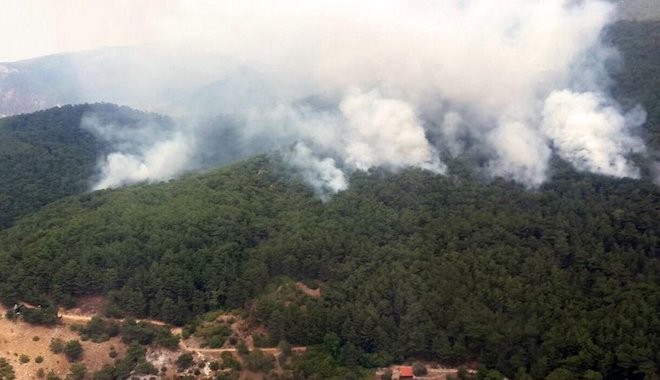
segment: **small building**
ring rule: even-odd
[[[394,366],[396,367],[378,369],[375,374],[374,380],[382,380],[386,378],[393,380],[405,380],[414,379],[413,366]]]
[[[413,371],[413,367],[411,366],[401,366],[397,369],[399,369],[399,379],[402,380],[412,379],[414,378]]]
[[[410,366],[403,365],[396,368],[392,371],[392,380],[408,380],[413,378],[412,367]]]

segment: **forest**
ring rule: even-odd
[[[68,105],[37,112],[31,114],[0,118],[0,184],[0,229],[11,226],[16,219],[62,197],[87,191],[93,182],[98,158],[109,149],[108,144],[89,131],[81,128],[81,119],[84,115],[92,113],[104,122],[118,124],[129,130],[147,122],[154,121],[166,124],[163,117],[109,104],[87,104],[74,106]]]
[[[303,345],[322,344],[329,334],[338,334],[334,368],[359,366],[371,367],[411,357],[438,358],[452,364],[474,359],[509,376],[525,373],[539,379],[560,368],[578,377],[593,370],[608,378],[638,378],[658,370],[660,343],[658,314],[660,191],[650,182],[616,179],[574,172],[558,163],[554,179],[537,191],[529,191],[513,183],[500,180],[489,183],[459,176],[444,177],[413,169],[397,174],[357,172],[351,179],[351,188],[322,204],[278,158],[261,156],[226,168],[164,184],[135,186],[120,190],[94,192],[62,199],[23,219],[0,235],[0,298],[9,305],[20,299],[35,303],[56,302],[69,307],[83,294],[108,294],[113,313],[160,319],[180,325],[208,310],[256,307],[258,317],[276,338]],[[278,303],[260,296],[280,276],[323,284],[322,299],[305,299],[302,304]]]
[[[18,300],[42,305],[72,307],[82,295],[107,295],[107,315],[156,318],[178,326],[190,325],[201,314],[216,310],[244,310],[268,330],[272,341],[312,347],[295,369],[298,377],[347,378],[357,368],[372,368],[411,359],[434,359],[453,366],[472,361],[513,379],[638,379],[658,377],[660,369],[660,190],[647,169],[641,179],[617,179],[577,171],[558,158],[553,159],[551,180],[533,191],[501,178],[486,180],[470,170],[472,164],[458,159],[449,162],[446,177],[413,168],[394,173],[379,170],[353,172],[349,188],[322,202],[278,153],[257,156],[239,163],[159,184],[140,184],[120,189],[88,192],[98,157],[106,147],[91,134],[79,128],[80,119],[90,105],[61,107],[32,114],[0,119],[0,301],[11,307]],[[642,103],[649,114],[644,134],[652,150],[639,161],[652,160],[659,143],[660,110],[657,38],[640,38],[660,35],[660,22],[621,22],[610,28],[610,39],[621,48],[627,65],[635,68],[614,73],[615,95],[624,104]],[[276,285],[297,280],[321,288],[321,298],[301,297],[292,302],[272,296]],[[152,116],[110,105],[96,105],[108,119],[119,118],[127,125]],[[35,323],[51,322],[36,314]]]

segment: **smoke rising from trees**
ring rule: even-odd
[[[161,111],[178,118],[176,131],[166,137],[136,135],[134,140],[141,148],[129,153],[119,147],[100,161],[101,179],[94,188],[114,187],[137,181],[157,181],[171,178],[190,168],[200,167],[198,157],[214,146],[207,141],[209,129],[232,130],[245,151],[285,149],[285,155],[321,195],[346,188],[346,173],[377,167],[396,170],[414,166],[443,174],[447,169],[440,157],[463,155],[468,147],[481,151],[488,159],[483,168],[490,176],[503,176],[534,188],[547,179],[551,155],[556,154],[578,169],[618,177],[639,177],[639,171],[627,158],[632,153],[644,153],[645,147],[634,131],[644,120],[639,110],[624,111],[608,95],[604,61],[617,58],[613,49],[600,43],[602,31],[615,17],[615,5],[605,0],[518,0],[495,2],[489,0],[425,1],[310,2],[286,0],[276,6],[263,0],[246,4],[206,2],[192,7],[180,2],[169,6],[172,12],[152,22],[150,35],[185,61],[187,51],[195,51],[196,67],[203,63],[209,84],[194,91],[185,91],[162,107],[162,99],[153,101]],[[140,77],[133,70],[150,70],[149,78],[172,78],[172,83],[184,83],[188,71],[167,69],[186,66],[153,58],[153,62],[124,68],[128,78]],[[233,121],[210,126],[209,120],[219,115]],[[154,86],[147,79],[138,86]],[[194,82],[201,82],[197,71]]]

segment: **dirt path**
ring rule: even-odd
[[[187,346],[182,340],[180,344],[181,349],[186,350],[191,352],[206,353],[217,353],[230,352],[232,353],[237,352],[237,348],[219,348],[215,349],[207,348],[196,348]],[[280,353],[280,348],[256,348],[265,353],[270,353],[276,355]],[[292,347],[293,352],[301,353],[306,351],[307,347],[303,346]]]
[[[312,289],[306,286],[304,283],[300,282],[296,282],[296,288],[306,295],[315,298],[319,298],[321,295],[321,291],[320,287],[316,289]]]
[[[58,317],[65,320],[83,322],[89,322],[94,316],[75,314],[70,314],[58,312]],[[161,321],[148,319],[135,319],[136,322],[145,322],[156,325],[161,326],[168,326],[167,324]],[[113,320],[118,322],[122,322],[126,319],[111,319]],[[112,318],[105,318],[110,319]]]
[[[186,342],[182,339],[179,343],[179,349],[191,352],[206,353],[213,354],[211,353],[237,352],[237,348],[204,348],[192,347],[186,344]],[[78,322],[89,322],[94,316],[75,314],[70,314],[62,312],[58,313],[58,317],[63,320]],[[145,322],[161,326],[168,326],[167,324],[161,321],[146,319],[136,319],[135,322]],[[277,348],[260,348],[260,350],[266,353],[271,353],[275,355],[279,354],[280,350]],[[306,351],[306,346],[296,346],[291,349],[295,352],[302,352]],[[178,327],[171,327],[171,331],[174,335],[182,333],[182,328]],[[123,323],[124,319],[113,319],[115,321]]]

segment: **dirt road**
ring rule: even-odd
[[[237,348],[204,348],[192,347],[186,344],[185,340],[180,340],[179,344],[179,348],[186,351],[211,354],[216,353],[230,352],[232,353],[237,352]],[[94,316],[75,314],[70,314],[63,312],[65,310],[60,310],[58,317],[63,320],[71,322],[89,322]],[[161,321],[146,319],[136,319],[135,322],[145,322],[161,326],[168,326],[167,324]],[[270,353],[276,355],[280,353],[279,348],[260,348],[260,350],[266,353]],[[292,348],[292,351],[297,352],[304,352],[307,348],[304,346],[297,346]],[[177,334],[181,335],[182,331],[181,327],[172,327],[171,330],[172,334]],[[118,322],[123,322],[125,319],[113,319]]]
[[[89,322],[94,316],[83,315],[75,314],[70,314],[64,313],[60,311],[58,314],[59,318],[71,321],[84,322]],[[167,324],[161,321],[148,319],[135,319],[136,322],[145,322],[156,325],[161,326],[167,326]],[[125,319],[112,319],[118,322],[123,322]]]

